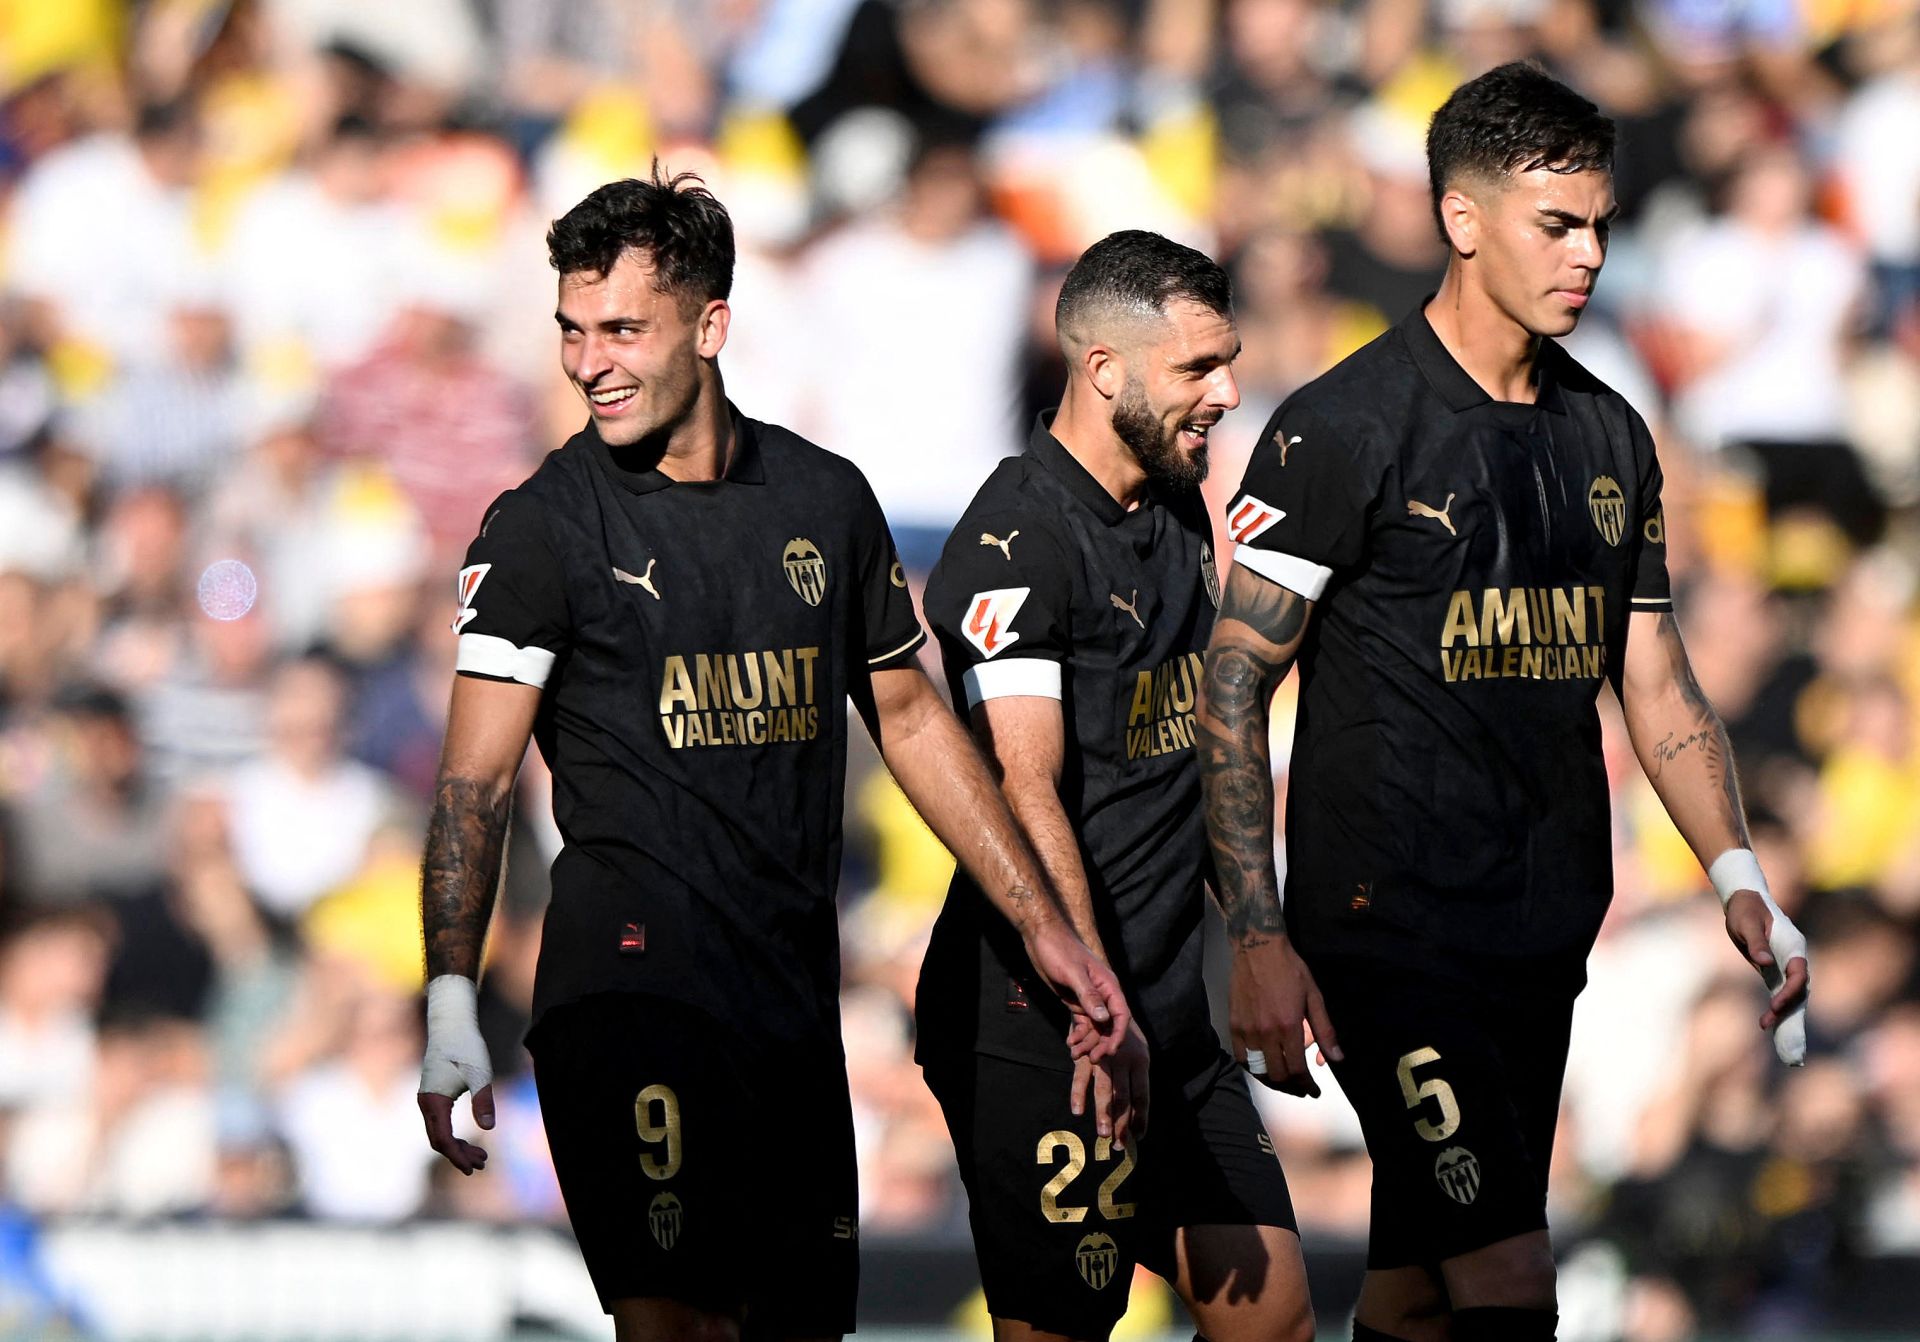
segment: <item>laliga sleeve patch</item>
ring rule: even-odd
[[[457,633],[479,613],[471,605],[482,582],[491,568],[491,564],[479,564],[463,568],[457,577],[456,592],[460,607],[451,628]]]
[[[1019,640],[1019,634],[1011,629],[1012,622],[1032,590],[1027,587],[998,589],[977,593],[972,597],[962,628],[963,636],[989,660]]]
[[[1242,494],[1227,511],[1227,530],[1229,538],[1237,544],[1250,543],[1268,530],[1287,515],[1285,511],[1250,494]]]

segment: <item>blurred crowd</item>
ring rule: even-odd
[[[1460,79],[1532,55],[1619,120],[1619,219],[1599,297],[1569,345],[1656,426],[1680,613],[1700,680],[1731,726],[1764,867],[1814,948],[1809,1065],[1787,1075],[1755,1026],[1762,992],[1727,944],[1700,872],[1643,782],[1606,695],[1619,887],[1578,1023],[1553,1192],[1559,1245],[1608,1245],[1625,1281],[1619,1333],[1653,1342],[1731,1326],[1802,1332],[1830,1315],[1856,1263],[1920,1250],[1920,10],[1914,0],[71,0],[0,6],[0,1202],[33,1216],[562,1219],[521,1045],[554,834],[537,759],[527,768],[483,999],[501,1110],[486,1176],[461,1182],[433,1162],[413,1102],[421,1044],[416,867],[452,664],[453,574],[486,503],[583,422],[556,360],[543,229],[591,187],[663,161],[705,176],[737,221],[736,325],[721,364],[736,403],[858,461],[885,504],[909,567],[922,573],[967,497],[1062,385],[1050,320],[1057,279],[1081,248],[1116,227],[1152,227],[1219,255],[1236,278],[1244,403],[1214,435],[1216,503],[1278,401],[1420,303],[1445,263],[1428,208],[1424,120]],[[953,1234],[966,1214],[940,1118],[910,1060],[912,983],[950,865],[867,755],[850,774],[844,1013],[861,1148],[865,1234]],[[1310,1247],[1363,1235],[1369,1175],[1356,1124],[1339,1100],[1265,1100]]]

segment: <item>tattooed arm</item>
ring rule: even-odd
[[[1317,986],[1285,935],[1274,855],[1274,793],[1268,736],[1271,698],[1292,667],[1305,636],[1312,602],[1238,564],[1232,566],[1208,651],[1196,721],[1209,839],[1215,867],[1215,893],[1233,945],[1230,1017],[1234,1048],[1252,1073],[1268,1085],[1294,1094],[1319,1095],[1307,1066],[1302,1026],[1304,1020],[1327,1056],[1341,1056]]]
[[[528,744],[542,691],[522,684],[456,676],[423,862],[421,912],[428,982],[428,1041],[418,1101],[431,1145],[465,1174],[485,1165],[486,1151],[453,1135],[451,1121],[452,1101],[465,1090],[474,1091],[474,1115],[482,1128],[492,1127],[491,1070],[474,1012],[474,986],[479,974],[485,937],[499,883],[514,780]]]
[[[1731,747],[1724,725],[1696,681],[1672,612],[1631,614],[1620,688],[1623,713],[1633,748],[1666,810],[1704,868],[1710,868],[1722,854],[1751,846]],[[1808,970],[1804,957],[1792,960],[1777,974],[1772,950],[1774,918],[1762,891],[1742,888],[1726,901],[1726,925],[1733,942],[1775,990],[1761,1025],[1770,1029],[1805,997]]]

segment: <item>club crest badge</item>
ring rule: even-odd
[[[818,548],[808,538],[798,537],[787,542],[782,555],[782,563],[787,580],[795,593],[811,606],[818,606],[824,598],[827,582],[826,566]]]
[[[1597,530],[1610,546],[1618,546],[1626,529],[1627,507],[1625,496],[1618,482],[1609,476],[1601,475],[1594,480],[1589,491],[1588,501],[1591,516]]]

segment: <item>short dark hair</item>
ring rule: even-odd
[[[735,260],[735,242],[729,214],[696,174],[684,172],[668,177],[656,158],[649,180],[624,179],[601,185],[554,223],[546,236],[550,265],[562,274],[585,273],[604,277],[628,249],[644,253],[653,267],[658,291],[675,296],[687,308],[730,296]]]
[[[1065,277],[1056,307],[1056,327],[1063,336],[1077,333],[1099,310],[1130,310],[1142,316],[1163,315],[1168,303],[1177,300],[1190,301],[1221,315],[1232,313],[1232,287],[1227,273],[1212,257],[1147,230],[1124,230],[1107,236],[1086,250]]]
[[[1557,172],[1612,170],[1616,127],[1595,105],[1530,61],[1516,61],[1500,66],[1456,88],[1430,122],[1427,144],[1432,210],[1443,240],[1447,238],[1439,204],[1448,187],[1464,175],[1489,179],[1544,168]]]

